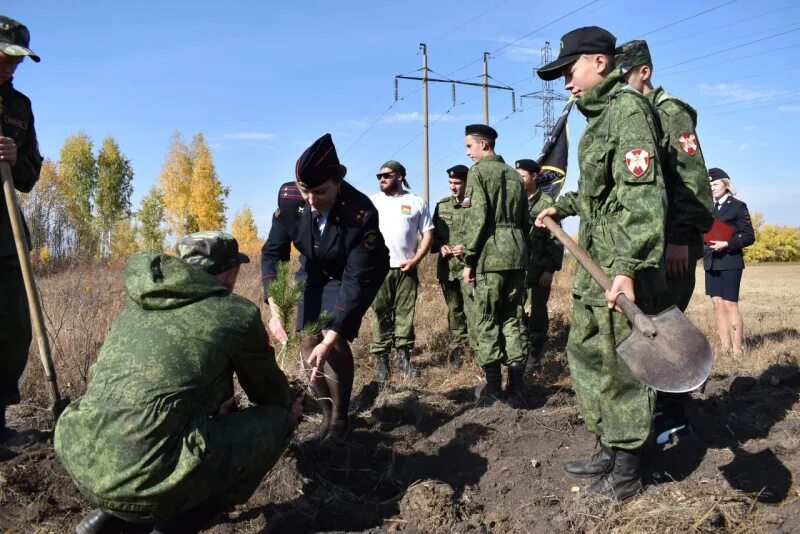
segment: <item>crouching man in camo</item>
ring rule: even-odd
[[[202,232],[185,237],[177,246],[179,258],[153,251],[133,254],[124,268],[128,304],[115,320],[91,372],[86,394],[66,409],[55,429],[55,452],[81,492],[98,509],[88,514],[74,529],[78,534],[117,532],[129,523],[154,525],[154,532],[196,532],[229,505],[245,502],[281,454],[302,413],[300,398],[292,394],[285,376],[278,367],[256,304],[232,293],[242,263],[250,262],[231,235],[220,232]],[[233,396],[233,372],[254,406],[238,411]]]

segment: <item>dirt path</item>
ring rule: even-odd
[[[800,472],[800,372],[795,365],[774,365],[758,377],[714,377],[703,395],[695,395],[689,413],[699,437],[663,451],[652,450],[645,460],[646,488],[642,495],[622,505],[586,497],[580,483],[565,477],[562,463],[591,453],[595,440],[583,429],[571,391],[531,385],[528,392],[529,409],[518,410],[499,403],[487,408],[472,408],[470,388],[460,388],[441,396],[408,389],[379,389],[373,384],[364,385],[353,403],[358,412],[349,448],[327,449],[293,444],[250,501],[206,531],[217,534],[239,532],[390,531],[429,532],[596,532],[686,532],[795,532],[800,530],[800,499],[796,479]],[[8,532],[68,532],[87,506],[55,459],[50,443],[37,444],[0,463],[0,525]],[[311,420],[300,429],[300,436],[314,425]]]

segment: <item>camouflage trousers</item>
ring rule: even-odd
[[[1,256],[0,261],[0,406],[16,404],[20,402],[18,383],[27,363],[32,337],[29,309],[19,262],[17,256]]]
[[[475,297],[474,320],[477,343],[475,347],[477,364],[481,366],[497,362],[507,365],[514,363],[524,364],[526,360],[526,337],[524,317],[525,285],[525,270],[512,270],[508,271],[479,273],[476,277],[474,292]]]
[[[629,335],[631,330],[628,320],[622,313],[615,312],[604,306],[591,306],[583,304],[580,299],[574,299],[571,324],[567,347],[567,354],[573,385],[587,429],[596,435],[606,446],[624,449],[635,449],[644,445],[650,436],[651,430],[655,392],[634,376],[627,365],[617,354],[615,346]],[[653,307],[637,300],[637,304],[647,313],[653,313]]]
[[[376,316],[373,326],[373,340],[369,347],[370,353],[378,355],[387,354],[393,349],[413,349],[415,340],[414,318],[418,284],[418,276],[416,268],[405,272],[397,268],[391,268],[373,301],[372,308]]]
[[[452,350],[463,347],[469,343],[469,331],[464,296],[462,292],[462,288],[463,282],[459,280],[449,280],[440,284],[448,310],[448,326],[451,336],[449,348]],[[471,305],[472,301],[467,301]]]
[[[276,406],[253,406],[224,416],[210,419],[204,432],[206,452],[197,468],[187,474],[185,479],[169,493],[153,494],[150,504],[138,505],[141,500],[137,495],[137,512],[122,503],[111,502],[94,497],[89,489],[79,488],[93,505],[107,510],[125,520],[138,523],[150,523],[164,521],[196,506],[207,502],[225,507],[244,503],[250,498],[266,475],[278,460],[288,444],[291,433],[288,409]]]
[[[528,354],[533,354],[537,359],[546,341],[549,325],[549,318],[547,305],[552,287],[549,285],[543,288],[537,284],[527,290],[527,299],[530,304],[530,311],[526,315],[526,322],[528,341]]]

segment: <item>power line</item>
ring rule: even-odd
[[[686,21],[716,10],[736,2],[739,0],[730,0],[726,2],[684,18],[649,31],[639,36],[635,37],[635,39],[641,39],[648,35],[658,32],[662,30],[676,25]]]
[[[476,16],[468,20],[459,26],[450,30],[448,32],[432,41],[431,40],[431,44],[436,43],[455,33],[460,30],[498,8],[509,1],[507,0],[503,0],[492,7],[488,9]]]
[[[750,111],[758,110],[759,109],[770,108],[778,106],[786,105],[788,103],[784,102],[782,103],[773,103],[760,106],[739,109],[735,110],[731,110],[708,114],[703,114],[702,117],[706,117],[721,116],[743,112]]]
[[[755,52],[755,53],[743,56],[739,56],[726,60],[715,61],[714,63],[701,65],[677,71],[669,72],[660,76],[671,76],[701,69],[722,64],[741,61],[741,60],[763,55],[765,51]],[[800,43],[797,43],[769,50],[767,52],[775,52],[795,47],[800,46]]]
[[[705,106],[701,108],[703,111],[714,108],[726,106],[757,101],[763,100],[767,100],[787,96],[794,94],[800,93],[800,90],[795,90],[782,93],[751,98],[745,99],[741,99],[736,101],[717,104],[709,106]]]
[[[681,65],[699,60],[733,50],[747,46],[770,39],[794,32],[799,31],[800,27],[775,34],[759,39],[717,51],[697,57],[688,59],[662,68],[665,70]]]

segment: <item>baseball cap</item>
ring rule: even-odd
[[[239,251],[237,240],[230,233],[215,231],[206,231],[191,234],[181,239],[176,246],[176,252],[181,260],[197,268],[204,270],[210,274],[215,275],[226,271],[240,264],[250,262],[249,257]]]
[[[651,64],[652,62],[648,45],[645,40],[632,40],[617,47],[616,52],[615,63],[616,67],[621,68],[625,74],[633,68],[643,65]]]
[[[561,76],[561,69],[579,59],[582,54],[605,54],[615,56],[616,37],[605,29],[597,26],[590,26],[576,29],[564,35],[561,39],[561,45],[558,58],[537,70],[537,74],[542,80],[549,81],[555,80]]]
[[[0,50],[6,54],[12,56],[29,56],[33,61],[39,62],[41,58],[28,48],[30,41],[30,33],[26,26],[15,20],[5,16],[0,15]]]

